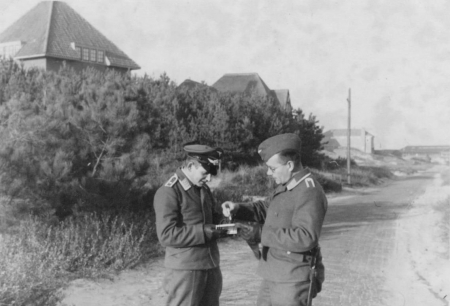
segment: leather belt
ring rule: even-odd
[[[318,249],[318,247],[314,247],[313,249],[303,252],[296,252],[286,251],[287,254],[292,254],[290,253],[298,254],[306,256],[315,256],[316,253]]]

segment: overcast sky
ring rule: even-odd
[[[109,0],[67,0],[68,4],[142,67],[136,74],[157,77],[164,72],[178,84],[188,78],[211,85],[225,73],[240,73],[257,72],[271,89],[289,89],[293,107],[315,115],[325,130],[347,127],[347,100],[349,88],[352,92],[352,127],[365,129],[375,136],[376,149],[399,149],[407,145],[450,145],[450,1],[357,0],[351,1],[294,0],[290,1],[248,0],[239,1],[225,0],[158,1],[144,0],[113,1]],[[0,33],[39,2],[35,0],[0,0]]]

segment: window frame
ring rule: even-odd
[[[100,63],[104,63],[105,53],[104,51],[100,50],[98,50],[97,53],[97,62]]]
[[[82,57],[82,48],[80,47],[75,47],[75,50],[77,54],[79,59],[83,58]]]
[[[89,61],[94,62],[98,61],[97,60],[97,50],[93,49],[90,49],[89,56]]]
[[[87,48],[82,48],[82,60],[87,61],[89,61],[90,57],[90,50]]]

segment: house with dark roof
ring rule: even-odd
[[[251,95],[249,94],[255,93],[260,96],[268,97],[272,97],[274,100],[279,102],[281,107],[282,107],[288,112],[292,112],[292,108],[288,89],[278,90],[271,90],[257,73],[230,73],[224,75],[211,86],[220,92],[228,92],[234,94],[238,93]]]
[[[276,90],[272,90],[273,93],[276,97],[282,107],[288,111],[292,111],[291,103],[290,98],[290,94],[288,89],[278,89]]]
[[[192,89],[196,87],[204,88],[208,88],[214,91],[215,92],[217,92],[218,91],[214,88],[203,83],[197,82],[189,79],[185,79],[181,84],[179,84],[177,88],[183,88]]]
[[[64,62],[79,71],[89,67],[93,67],[100,70],[104,70],[108,68],[124,72],[140,68],[135,62],[90,24],[66,3],[59,1],[44,1],[37,5],[0,34],[0,56],[9,57],[23,64],[25,68],[36,67],[54,71],[60,69]]]
[[[371,134],[364,129],[350,129],[350,144],[351,148],[357,149],[363,152],[368,153],[374,153],[374,135]],[[334,129],[325,132],[323,140],[322,139],[323,148],[328,151],[333,151],[338,148],[347,147],[347,141],[348,129]]]

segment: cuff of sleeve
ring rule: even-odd
[[[235,213],[234,218],[237,219],[245,221],[255,221],[254,214],[253,206],[249,203],[237,203],[239,204],[239,208],[237,212]]]

